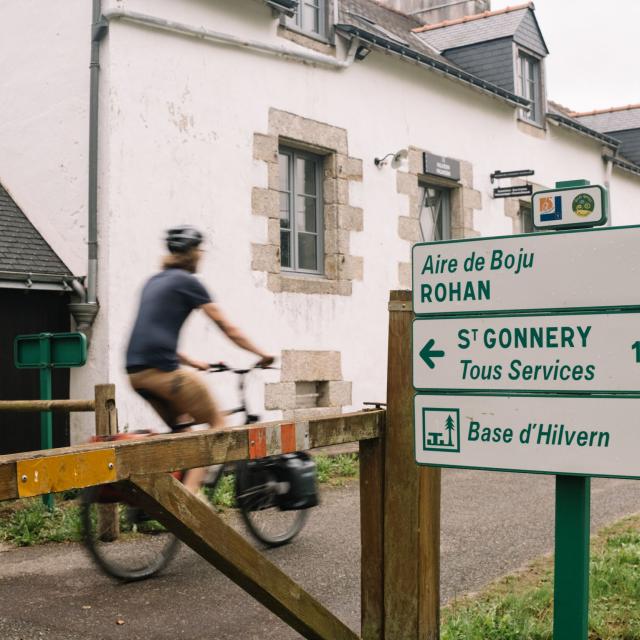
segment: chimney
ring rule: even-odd
[[[491,0],[377,0],[382,4],[416,19],[425,24],[434,24],[445,20],[449,20],[477,14],[491,10]]]

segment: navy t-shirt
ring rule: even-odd
[[[186,319],[193,309],[213,300],[201,282],[192,274],[182,269],[170,268],[155,275],[145,284],[141,296],[140,306],[127,349],[126,362],[127,369],[150,368],[172,371],[178,368],[177,345],[180,330]]]

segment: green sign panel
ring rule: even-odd
[[[78,332],[71,333],[45,333],[16,336],[14,343],[14,359],[16,368],[65,368],[82,366],[86,363],[87,355],[87,344],[85,335]]]

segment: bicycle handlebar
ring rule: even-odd
[[[237,374],[242,375],[246,374],[253,370],[258,369],[267,369],[276,370],[280,368],[272,366],[260,366],[257,364],[249,368],[239,369],[231,367],[222,361],[217,363],[210,363],[210,367],[207,371],[208,373],[225,372],[232,372]]]

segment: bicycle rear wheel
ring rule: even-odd
[[[108,575],[121,581],[134,581],[148,578],[165,568],[178,551],[181,542],[156,521],[151,519],[139,508],[120,502],[104,504],[97,501],[102,487],[94,487],[81,492],[81,519],[85,546],[100,569]],[[116,540],[109,524],[110,520],[103,515],[112,508],[116,511],[120,532]]]
[[[278,505],[278,498],[284,490],[281,483],[272,469],[264,468],[261,472],[260,483],[256,484],[244,481],[249,472],[247,462],[236,462],[236,475],[241,487],[251,484],[239,497],[241,516],[250,533],[260,542],[271,547],[276,547],[286,544],[296,537],[303,527],[308,517],[308,509],[282,511]]]

